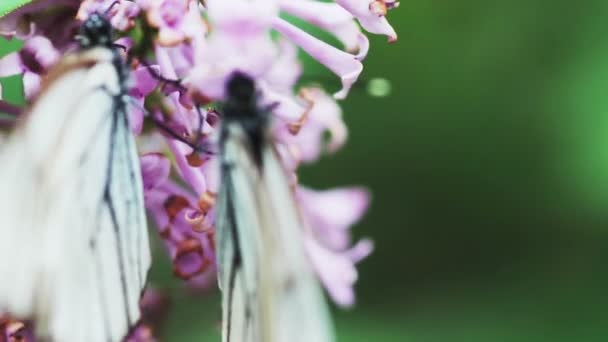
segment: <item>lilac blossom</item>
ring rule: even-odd
[[[0,341],[15,342],[34,342],[36,341],[35,337],[33,333],[32,325],[30,322],[17,320],[12,318],[8,315],[2,315],[0,312]]]
[[[167,318],[167,314],[170,306],[169,299],[163,291],[153,288],[147,288],[144,293],[140,301],[141,317],[139,321],[129,334],[124,338],[124,342],[153,342],[158,341],[157,336]],[[15,319],[8,314],[2,314],[0,311],[0,342],[36,342],[36,336],[33,322]]]
[[[345,144],[348,134],[337,100],[345,98],[363,70],[363,63],[369,48],[369,42],[362,30],[387,36],[390,42],[398,37],[386,18],[387,12],[399,4],[393,0],[377,0],[373,1],[339,0],[328,2],[313,0],[205,0],[202,5],[196,0],[38,0],[0,19],[0,35],[25,39],[24,49],[0,59],[0,76],[22,74],[27,98],[34,97],[40,86],[40,80],[61,55],[74,47],[74,29],[93,12],[106,13],[122,40],[121,46],[132,46],[127,37],[136,37],[137,27],[148,27],[154,36],[145,56],[150,68],[138,64],[144,56],[132,56],[132,129],[139,137],[146,206],[173,264],[173,273],[194,288],[209,288],[216,284],[215,223],[215,201],[220,185],[217,155],[200,153],[190,146],[197,145],[217,150],[219,116],[212,105],[224,99],[224,85],[227,77],[236,71],[244,72],[255,79],[259,92],[260,105],[270,109],[273,115],[272,131],[275,145],[295,192],[297,200],[310,231],[302,233],[302,240],[319,278],[337,304],[347,306],[354,304],[353,286],[357,278],[356,264],[372,252],[372,243],[367,238],[352,244],[349,228],[361,218],[369,205],[369,195],[366,190],[356,187],[320,191],[308,189],[300,184],[297,175],[299,164],[316,162],[323,153],[334,153]],[[302,66],[298,58],[299,50],[307,53],[341,79],[342,88],[332,96],[317,86],[296,87],[302,73]],[[299,18],[333,35],[341,46],[335,46],[318,38],[284,18],[285,14]],[[168,134],[166,130],[145,131],[143,123],[145,115],[175,134]],[[150,336],[146,325],[132,332],[130,341],[141,341]],[[43,12],[49,6],[58,7],[52,14]],[[165,79],[179,82],[159,81],[151,72]]]
[[[91,13],[106,13],[110,18],[111,24],[117,29],[123,31],[132,28],[135,24],[135,19],[138,15],[140,10],[139,6],[131,1],[123,0],[84,0],[80,5],[76,18],[82,21],[86,19]]]
[[[158,332],[162,327],[167,318],[168,311],[170,306],[169,300],[167,296],[163,291],[153,288],[147,288],[140,301],[141,318],[137,325],[132,329],[129,335],[125,337],[124,342],[154,342],[158,341]]]
[[[57,62],[60,56],[58,52],[47,38],[42,36],[34,36],[26,40],[23,48],[19,52],[14,52],[0,59],[0,77],[19,75],[23,75],[24,94],[28,99],[34,96],[37,92],[40,86],[41,75],[44,75],[49,68]]]

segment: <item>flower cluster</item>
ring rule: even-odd
[[[129,335],[124,340],[124,342],[157,342],[157,332],[164,324],[169,306],[169,302],[167,297],[162,291],[152,288],[147,288],[140,301],[140,307],[142,314],[141,320],[131,331]],[[34,333],[34,322],[16,320],[9,315],[0,313],[0,342],[36,342],[36,337]]]
[[[15,342],[35,342],[34,336],[31,323],[17,320],[13,319],[9,316],[0,314],[0,341]]]
[[[259,89],[260,105],[268,105],[274,117],[272,129],[276,145],[293,187],[304,217],[312,228],[312,234],[302,238],[319,277],[336,303],[347,307],[354,302],[353,285],[357,277],[355,264],[372,252],[372,243],[364,239],[351,246],[349,227],[361,218],[368,205],[369,196],[365,189],[356,187],[317,191],[300,185],[296,174],[299,164],[314,162],[325,152],[334,152],[344,144],[348,132],[336,100],[344,99],[362,71],[362,61],[368,52],[369,42],[362,30],[387,36],[390,42],[398,38],[384,15],[399,4],[394,0],[338,0],[331,2],[315,0],[99,0],[39,0],[0,19],[0,35],[25,39],[24,49],[0,59],[0,77],[23,73],[24,92],[30,100],[39,90],[41,76],[67,51],[74,49],[73,37],[79,23],[93,12],[105,13],[122,37],[120,44],[131,48],[134,39],[151,34],[145,55],[133,60],[133,86],[131,95],[139,105],[132,113],[133,131],[140,135],[141,161],[147,209],[154,220],[174,265],[174,274],[193,286],[206,287],[215,282],[215,198],[220,185],[217,156],[200,154],[190,146],[202,142],[206,147],[216,144],[220,117],[212,105],[224,98],[224,84],[227,77],[237,70],[253,77]],[[338,76],[343,87],[332,96],[318,86],[296,86],[303,71],[298,56],[301,49]],[[286,18],[295,18],[326,31],[341,44],[340,48],[319,39]],[[169,128],[175,134],[141,133],[145,106],[151,118]],[[151,70],[163,77],[152,77]],[[162,82],[160,78],[179,82]],[[326,132],[331,138],[326,142]]]

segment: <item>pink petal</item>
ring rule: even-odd
[[[374,244],[372,240],[367,239],[363,239],[359,241],[353,246],[347,252],[348,257],[356,263],[358,263],[369,256],[373,252],[374,248]]]
[[[32,99],[38,92],[40,88],[41,81],[41,77],[37,74],[30,72],[26,71],[23,75],[23,79],[24,93],[26,99]]]
[[[209,19],[214,30],[210,33],[209,38],[205,43],[204,53],[197,53],[195,57],[195,66],[186,81],[198,92],[211,99],[222,99],[224,95],[224,86],[226,78],[237,70],[256,78],[261,77],[270,69],[277,57],[277,50],[276,45],[268,33],[271,21],[278,13],[278,7],[274,1],[266,0],[234,0],[230,1],[218,0],[208,0],[207,5]]]
[[[149,153],[140,157],[140,162],[143,182],[144,184],[144,191],[152,190],[167,181],[170,171],[170,161],[163,155],[159,153]]]
[[[263,78],[268,84],[270,88],[280,93],[290,94],[302,72],[302,66],[298,58],[298,48],[292,43],[285,39],[280,39],[278,43],[280,49],[280,53],[270,69],[264,74]]]
[[[229,1],[221,0],[207,0],[206,5],[208,12],[209,20],[216,29],[232,35],[245,35],[254,34],[256,35],[265,30],[269,27],[272,19],[278,15],[278,6],[275,0],[233,0]]]
[[[353,287],[358,277],[357,272],[352,261],[346,255],[334,252],[321,246],[311,238],[307,237],[304,240],[305,246],[317,273],[329,294],[336,304],[345,307],[353,306],[355,298]]]
[[[187,80],[199,92],[212,99],[224,99],[224,86],[227,77],[237,70],[256,78],[261,77],[270,70],[277,56],[277,47],[265,30],[257,34],[250,33],[242,34],[232,31],[223,32],[218,29],[210,37],[206,45],[206,53],[200,55],[200,59],[195,61],[196,66],[191,72]]]
[[[301,160],[299,151],[294,149],[293,147],[285,144],[276,143],[275,146],[285,170],[292,173],[296,171],[299,165]]]
[[[375,14],[370,10],[371,3],[367,1],[353,0],[336,0],[337,3],[356,17],[363,28],[372,33],[387,35],[389,42],[393,42],[397,40],[397,34],[384,16]]]
[[[330,3],[311,0],[301,0],[297,1],[285,0],[281,0],[280,5],[282,10],[290,14],[298,17],[331,33],[340,40],[348,51],[355,51],[359,50],[359,38],[360,30],[354,19],[353,15],[336,3]]]
[[[182,31],[171,28],[163,27],[159,30],[158,41],[160,45],[169,47],[174,46],[180,43],[186,38]]]
[[[174,47],[170,47],[164,48],[167,52],[172,63],[174,69],[178,78],[182,78],[188,74],[193,67],[193,60],[194,48],[192,45],[184,43]]]
[[[145,113],[144,108],[144,97],[137,99],[133,97],[133,103],[131,103],[129,114],[129,122],[131,131],[136,135],[140,135],[142,132]]]
[[[25,70],[24,66],[23,66],[18,52],[14,52],[5,56],[0,59],[0,77],[4,77],[16,75],[23,73]]]
[[[139,135],[137,140],[138,150],[141,154],[154,153],[161,151],[166,151],[167,148],[165,139],[159,132],[155,131],[151,133]]]
[[[331,136],[328,145],[329,152],[334,152],[344,144],[347,138],[348,133],[346,125],[342,119],[342,111],[338,104],[321,89],[317,88],[307,88],[302,90],[303,96],[308,98],[313,104],[313,106],[309,113],[311,122],[322,127],[324,133],[325,129],[329,130]],[[323,139],[323,136],[318,136],[319,140]],[[305,125],[304,130],[308,129]]]
[[[321,155],[323,147],[323,142],[325,129],[315,124],[307,123],[299,133],[295,136],[289,132],[282,133],[284,141],[288,141],[298,149],[300,159],[304,162],[309,163],[318,159]]]
[[[213,157],[206,162],[201,168],[201,171],[204,173],[207,184],[207,191],[214,193],[218,193],[219,191],[221,177],[220,172],[220,162],[219,157]]]
[[[204,291],[213,289],[217,287],[217,280],[216,276],[217,274],[217,270],[214,263],[207,271],[194,277],[188,281],[187,285],[195,290],[200,290]]]
[[[178,242],[178,247],[174,256],[174,273],[183,280],[188,280],[201,273],[211,264],[208,259],[203,256],[203,249],[199,240],[192,238],[188,238]]]
[[[308,215],[330,227],[340,227],[345,230],[362,218],[369,205],[370,199],[369,192],[363,188],[356,187],[346,188],[340,188],[322,191],[317,191],[300,187],[297,193],[301,204]]]
[[[337,4],[312,0],[300,0],[296,1],[286,0],[280,0],[279,3],[281,10],[305,20],[312,24],[324,29],[331,28],[353,19],[353,15]]]
[[[169,225],[170,221],[167,211],[165,207],[165,203],[170,196],[180,196],[187,200],[189,204],[196,203],[196,199],[187,191],[171,180],[167,180],[151,190],[145,192],[145,205],[151,215],[154,219],[159,230],[163,230]]]
[[[276,92],[272,89],[264,82],[259,82],[258,84],[261,92],[262,100],[262,106],[273,106],[273,114],[288,123],[295,122],[301,119],[308,109],[305,105],[300,103],[292,96],[286,95]]]
[[[276,18],[273,22],[273,28],[275,29],[298,45],[305,51],[340,77],[342,82],[342,90],[333,95],[338,99],[344,99],[362,71],[363,67],[357,56],[344,52],[314,37],[295,26],[280,18]]]
[[[196,167],[190,166],[185,156],[192,152],[192,149],[186,145],[178,141],[169,138],[168,144],[174,156],[181,177],[192,187],[196,194],[203,194],[207,189],[207,183],[204,174]]]
[[[135,23],[134,20],[138,15],[140,10],[139,6],[134,3],[130,1],[122,1],[119,6],[117,6],[116,10],[112,16],[111,20],[111,24],[117,29],[121,31],[127,30],[133,27]]]
[[[203,21],[200,10],[199,5],[199,0],[188,0],[188,9],[184,19],[181,24],[181,29],[189,40],[193,40],[204,39],[208,32],[207,23]]]
[[[86,20],[92,13],[104,13],[108,12],[107,15],[110,19],[112,26],[119,30],[123,31],[131,28],[134,24],[134,19],[139,13],[139,6],[131,1],[119,0],[84,0],[81,4],[77,13],[76,18],[81,21]]]
[[[346,50],[352,53],[357,52],[357,59],[363,60],[367,53],[361,53],[361,51],[367,51],[369,44],[367,37],[362,33],[359,27],[354,20],[352,20],[340,26],[333,28],[330,32],[343,43]]]
[[[34,36],[26,41],[24,45],[23,50],[28,51],[35,56],[36,61],[45,69],[47,69],[51,66],[56,63],[60,56],[59,52],[56,50],[50,40],[45,37],[41,36]]]
[[[131,95],[135,95],[138,97],[144,97],[151,93],[157,86],[159,82],[156,78],[152,76],[151,72],[160,73],[160,67],[155,65],[154,65],[149,68],[153,70],[150,70],[146,67],[139,67],[132,73],[135,84],[133,88],[136,90],[136,93]]]

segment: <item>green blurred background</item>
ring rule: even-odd
[[[364,79],[386,78],[393,88],[389,97],[372,97],[362,83],[343,104],[351,138],[343,151],[301,171],[303,182],[319,188],[363,183],[373,191],[373,204],[368,215],[354,230],[356,237],[372,236],[378,249],[361,265],[357,307],[347,311],[335,309],[340,342],[378,341],[431,342],[462,341],[608,341],[608,333],[608,193],[608,39],[607,0],[589,0],[578,3],[561,0],[495,1],[467,0],[463,1],[409,0],[388,15],[399,36],[397,44],[387,44],[384,37],[372,37],[372,48],[365,64]],[[171,279],[169,262],[159,253],[151,278],[159,286],[172,288],[173,301],[164,341],[218,341],[219,306],[216,294],[192,298],[179,289],[180,283]],[[4,83],[6,97],[13,100],[19,97],[14,78]],[[329,75],[307,57],[305,63],[320,76]],[[3,54],[11,47],[2,41]]]

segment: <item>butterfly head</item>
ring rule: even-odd
[[[260,167],[262,166],[262,148],[265,143],[267,135],[269,117],[269,113],[258,105],[258,93],[254,79],[246,74],[238,71],[230,75],[225,86],[226,99],[222,107],[223,111],[224,127],[234,124],[240,126],[247,135],[256,164]],[[223,135],[225,141],[227,134],[227,130],[223,129]]]
[[[249,76],[244,73],[238,71],[229,76],[226,83],[226,99],[224,105],[224,115],[227,120],[244,120],[253,119],[257,116],[259,111],[257,105],[257,93],[254,80]]]
[[[84,22],[80,29],[80,33],[78,39],[81,47],[86,48],[98,46],[102,46],[111,47],[113,43],[112,36],[113,38],[113,29],[110,22],[103,14],[97,13],[92,13]]]
[[[241,72],[236,72],[231,75],[227,82],[226,87],[226,92],[228,95],[228,101],[231,101],[243,104],[249,104],[255,102],[255,84],[252,78],[245,74]]]

